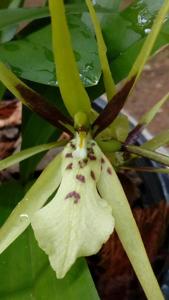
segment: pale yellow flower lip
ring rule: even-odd
[[[65,148],[62,154],[62,178],[60,186],[54,198],[44,207],[37,212],[32,219],[31,222],[35,235],[40,247],[48,254],[51,265],[55,271],[58,278],[63,278],[72,265],[78,257],[92,255],[97,253],[110,236],[114,229],[114,219],[112,215],[112,209],[105,199],[101,198],[97,190],[97,183],[100,177],[102,164],[105,162],[102,156],[102,152],[94,141],[89,139],[84,141],[86,154],[85,158],[74,155],[77,145],[80,139],[76,137]]]

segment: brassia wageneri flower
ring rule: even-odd
[[[69,134],[76,133],[73,137],[42,173],[23,199],[16,207],[0,230],[0,254],[31,224],[40,247],[47,253],[52,267],[56,272],[58,278],[63,278],[78,257],[96,254],[115,229],[120,239],[146,295],[149,300],[164,299],[157,281],[154,275],[136,224],[129,205],[117,175],[113,167],[96,142],[92,137],[95,133],[95,125],[100,126],[99,133],[105,128],[98,122],[91,124],[91,106],[89,97],[81,82],[72,47],[64,9],[64,2],[60,0],[49,0],[49,6],[51,14],[54,56],[57,68],[57,78],[63,101],[69,113],[73,117],[75,126],[72,127],[73,120],[66,119],[64,124],[64,116],[55,109],[57,116],[57,125],[68,130]],[[127,81],[128,93],[123,89],[122,93],[116,94],[109,102],[106,116],[109,126],[114,120],[112,110],[116,110],[114,116],[119,113],[118,101],[124,102],[134,83],[137,74],[139,75],[155,41],[169,8],[169,1],[165,0],[163,5],[157,16],[151,31],[136,61]],[[14,95],[29,107],[36,108],[37,100],[40,108],[43,103],[43,99],[13,74],[4,64],[0,62],[0,79]],[[93,22],[100,51],[99,52],[106,88],[107,94],[114,95],[115,87],[108,64],[106,53],[106,49],[99,24],[90,0],[86,0]],[[36,153],[49,149],[52,145],[43,145],[6,160],[0,164],[0,169],[22,160]],[[110,135],[110,148],[121,148],[121,139],[116,141],[116,146]],[[36,111],[41,115],[50,110],[46,103],[41,111]],[[56,121],[47,113],[47,121]],[[156,112],[156,108],[151,115],[151,120]],[[157,154],[153,152],[153,157],[157,158]],[[100,145],[106,142],[101,140]],[[102,112],[101,117],[106,115]],[[97,139],[99,144],[99,135]],[[146,153],[143,148],[142,152]]]
[[[87,136],[84,132],[80,132],[75,138],[69,142],[62,153],[61,174],[61,183],[53,199],[45,206],[36,212],[31,219],[32,226],[40,247],[48,254],[51,265],[56,272],[58,278],[62,278],[66,273],[75,261],[77,257],[83,256],[87,256],[95,254],[99,251],[101,247],[108,239],[114,228],[114,219],[112,215],[112,208],[103,196],[99,194],[97,185],[100,179],[104,164],[106,165],[107,171],[105,175],[108,177],[112,175],[111,170],[102,152],[94,140]]]

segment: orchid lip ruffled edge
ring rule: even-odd
[[[102,164],[107,162],[103,159],[101,151],[94,140],[88,139],[84,143],[82,147],[79,146],[79,136],[77,135],[76,139],[72,140],[65,148],[62,154],[62,178],[60,186],[56,194],[49,204],[37,211],[32,218],[31,222],[35,235],[40,247],[47,253],[52,267],[56,272],[58,278],[63,278],[72,265],[78,257],[92,255],[97,253],[105,242],[108,240],[114,229],[114,220],[111,207],[105,200],[101,198],[97,190],[97,183],[100,177],[102,170]],[[107,176],[111,176],[111,172],[108,168]],[[86,157],[81,156],[82,151],[86,153]]]

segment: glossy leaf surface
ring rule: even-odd
[[[130,70],[134,60],[135,60],[152,25],[153,19],[163,3],[163,0],[152,1],[154,0],[145,0],[141,1],[137,0],[130,6],[122,12],[112,12],[110,9],[109,12],[96,9],[98,15],[101,20],[101,25],[108,52],[108,57],[113,77],[117,83],[126,76]],[[50,27],[46,27],[41,29],[22,40],[8,43],[0,48],[0,57],[7,61],[13,68],[17,75],[30,80],[52,85],[56,85],[56,81],[54,69],[53,56],[51,52],[51,40]],[[75,15],[75,9],[70,7],[68,15],[68,22],[73,42],[73,46],[82,79],[86,86],[92,86],[97,84],[101,74],[101,70],[99,63],[96,42],[91,31],[91,24],[89,24],[89,18],[84,20],[84,16],[86,15],[87,7],[77,8],[82,4],[78,2]],[[152,52],[169,43],[169,20],[166,18],[155,46]],[[102,83],[99,84],[96,95],[100,95],[103,91]],[[108,4],[105,2],[103,9]],[[31,72],[29,67],[31,64]],[[23,50],[26,55],[23,55]]]
[[[52,50],[51,33],[51,26],[47,26],[31,34],[22,40],[10,42],[0,46],[0,57],[4,62],[8,62],[15,73],[22,78],[37,82],[44,84],[56,86],[57,82],[56,81],[54,61]],[[78,16],[75,15],[68,18],[69,26],[72,37],[73,47],[81,78],[85,85],[89,86],[97,84],[101,73],[97,51],[97,47],[95,39],[91,32]]]

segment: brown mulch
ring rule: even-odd
[[[97,288],[101,299],[106,300],[118,299],[119,300],[146,300],[145,295],[138,281],[130,263],[118,237],[115,231],[98,254],[89,258],[88,259],[89,266]],[[160,201],[159,203],[147,208],[135,207],[132,210],[139,229],[148,255],[154,269],[156,275],[159,281],[162,279],[162,271],[166,261],[169,257],[169,253],[166,247],[166,237],[168,236],[169,222],[169,207],[164,201]],[[128,196],[128,200],[132,206],[139,197],[139,180],[137,184],[132,184],[129,179],[125,180],[121,178],[124,190]]]
[[[19,141],[21,120],[21,105],[18,101],[14,100],[15,101],[1,101],[0,104],[0,159],[2,159],[8,156],[13,153],[18,146],[19,145]]]

